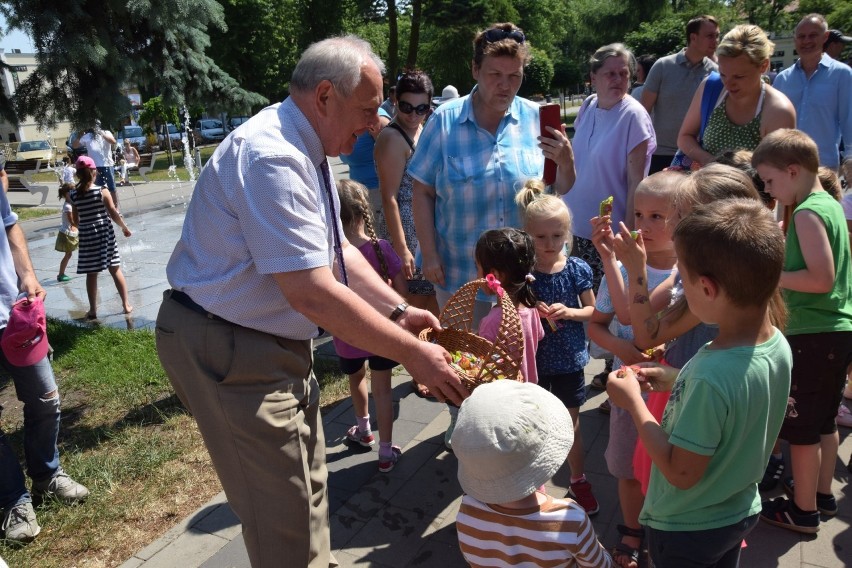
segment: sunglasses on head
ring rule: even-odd
[[[415,106],[403,100],[398,100],[398,107],[399,111],[405,114],[410,114],[413,112],[420,116],[425,115],[431,108],[429,104],[425,103]]]
[[[507,38],[512,39],[519,44],[524,44],[525,40],[525,34],[519,29],[508,31],[498,28],[493,28],[488,30],[484,34],[485,40],[489,43],[497,42]]]

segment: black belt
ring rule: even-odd
[[[206,310],[200,305],[195,302],[192,298],[182,291],[172,289],[171,291],[170,298],[187,308],[195,312],[212,320],[230,323],[226,320]]]

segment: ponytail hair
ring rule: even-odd
[[[502,288],[507,292],[516,305],[521,304],[530,308],[535,307],[537,299],[532,288],[533,279],[532,274],[535,264],[535,253],[534,244],[531,238],[527,233],[511,228],[504,228],[485,231],[479,238],[476,245],[475,254],[476,260],[485,275],[497,271],[500,275]]]
[[[388,265],[375,232],[372,215],[368,200],[366,187],[362,184],[349,179],[341,179],[336,182],[340,203],[340,216],[344,231],[347,235],[357,229],[359,223],[363,222],[365,232],[369,238],[380,264],[380,274],[386,283],[390,278]]]
[[[542,180],[534,178],[530,178],[525,182],[523,187],[518,192],[515,197],[515,202],[521,210],[524,213],[534,201],[545,195],[546,186]]]

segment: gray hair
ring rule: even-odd
[[[812,23],[816,24],[820,26],[823,33],[828,31],[828,25],[826,20],[824,16],[820,14],[816,13],[811,13],[802,18],[796,26],[793,32],[797,32],[799,27],[803,24],[808,23]]]
[[[606,60],[611,57],[619,57],[624,59],[628,66],[631,78],[635,75],[636,65],[636,60],[632,52],[622,43],[613,43],[601,47],[590,57],[589,61],[591,73],[597,73],[604,64]]]
[[[361,80],[362,68],[372,62],[383,75],[385,71],[384,63],[373,51],[371,45],[366,41],[354,35],[328,38],[310,45],[302,55],[291,76],[290,85],[291,91],[309,92],[314,90],[319,83],[324,80],[330,81],[343,97],[349,96],[358,86]]]

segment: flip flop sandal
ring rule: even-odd
[[[644,552],[642,548],[642,544],[645,534],[643,529],[635,529],[619,524],[616,528],[618,533],[623,536],[627,536],[640,539],[640,544],[638,548],[631,547],[623,542],[617,543],[613,548],[611,554],[614,562],[620,565],[622,564],[616,560],[619,558],[626,558],[637,566],[640,566],[640,560]]]

